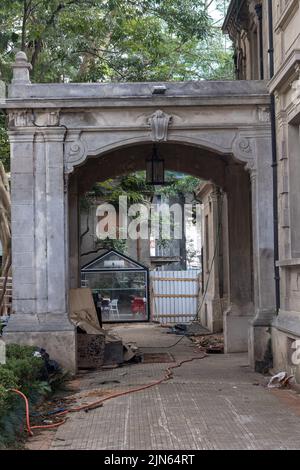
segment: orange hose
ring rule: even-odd
[[[60,422],[47,425],[39,425],[31,426],[31,429],[39,429],[50,428],[48,429],[58,427],[65,423],[66,421],[66,419],[65,419],[61,421]]]
[[[69,413],[76,412],[83,410],[88,410],[89,408],[93,408],[99,405],[99,406],[106,401],[111,399],[144,390],[149,388],[160,384],[163,382],[171,379],[173,374],[171,370],[181,366],[182,364],[196,360],[203,359],[209,355],[204,354],[200,357],[191,358],[181,361],[173,366],[168,367],[165,372],[165,376],[160,379],[150,383],[150,384],[145,385],[127,390],[128,391],[117,392],[99,400],[89,404],[80,406],[76,408],[72,408],[68,410],[61,412],[57,413],[58,417]]]
[[[61,422],[53,424],[47,425],[35,426],[31,426],[30,423],[29,404],[28,400],[25,394],[24,394],[20,391],[16,389],[9,389],[9,391],[11,391],[19,395],[24,399],[25,405],[26,421],[27,431],[30,436],[34,435],[32,431],[32,429],[45,428],[50,428],[57,427],[63,424],[67,420],[62,420]]]
[[[16,389],[8,389],[11,391],[19,395],[24,399],[25,403],[26,422],[28,434],[32,436],[33,436],[33,432],[31,430],[30,422],[29,409],[29,405],[27,397],[20,391]]]
[[[56,413],[56,416],[60,416],[65,415],[69,413],[77,412],[94,408],[101,405],[106,401],[111,399],[144,390],[157,385],[172,378],[173,374],[172,369],[179,368],[182,364],[196,360],[203,359],[209,355],[204,354],[200,357],[195,357],[184,360],[179,362],[172,366],[167,367],[165,371],[165,375],[160,379],[145,385],[127,390],[127,391],[118,392],[110,395],[97,401],[61,412]],[[30,425],[29,406],[28,399],[23,393],[18,390],[14,389],[9,390],[19,394],[23,398],[25,402],[27,431],[30,436],[34,436],[33,435],[32,429],[47,429],[58,427],[65,423],[67,419],[64,419],[60,422],[47,425],[32,426]]]

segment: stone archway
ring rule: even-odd
[[[187,173],[205,180],[209,179],[223,189],[227,196],[226,200],[228,205],[228,249],[230,261],[229,266],[229,306],[225,319],[225,348],[227,352],[235,352],[248,351],[248,324],[254,314],[252,264],[251,207],[250,197],[251,193],[249,173],[244,170],[244,165],[231,156],[217,155],[214,151],[191,145],[174,143],[169,140],[160,145],[160,153],[164,159],[166,169]],[[146,157],[151,154],[151,144],[136,144],[135,146],[123,147],[87,160],[84,165],[75,168],[69,179],[70,189],[69,206],[70,228],[69,234],[70,272],[71,288],[80,286],[79,278],[78,245],[78,196],[91,188],[93,183],[126,173],[130,173],[139,170],[144,170]]]
[[[155,84],[147,83],[123,84],[31,84],[28,75],[29,65],[23,53],[18,53],[14,67],[14,78],[7,98],[2,106],[9,114],[9,129],[12,163],[13,299],[13,315],[5,332],[5,340],[40,344],[73,371],[76,367],[76,335],[68,320],[69,258],[69,218],[74,221],[76,193],[85,178],[88,184],[89,175],[97,170],[102,178],[113,176],[118,167],[117,160],[126,153],[127,169],[139,167],[141,162],[136,152],[144,146],[158,141],[173,151],[168,163],[182,168],[186,165],[186,172],[204,177],[225,188],[228,195],[229,226],[231,235],[230,248],[231,307],[227,319],[227,330],[238,336],[243,330],[243,344],[246,340],[245,332],[251,319],[251,360],[262,358],[269,338],[267,331],[274,313],[271,143],[269,116],[269,97],[264,82],[207,82],[165,83],[165,94],[155,95]],[[250,244],[251,233],[249,217],[250,205],[252,217],[253,258],[251,261]],[[179,150],[183,145],[190,156],[183,159]],[[78,182],[75,175],[81,173],[82,181]],[[252,199],[250,204],[250,182]]]

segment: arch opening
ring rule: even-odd
[[[230,154],[222,154],[194,145],[170,142],[159,143],[160,156],[164,159],[166,170],[192,175],[204,181],[202,190],[206,206],[210,208],[206,214],[210,228],[210,242],[203,245],[204,257],[208,270],[202,264],[202,285],[208,283],[208,293],[202,287],[199,297],[201,308],[198,318],[212,330],[219,331],[224,328],[225,332],[225,351],[247,351],[247,334],[249,320],[254,316],[253,297],[253,286],[251,200],[250,179],[243,163],[239,162]],[[70,285],[77,288],[80,284],[80,271],[78,231],[78,197],[91,189],[94,183],[144,170],[146,160],[151,154],[153,142],[145,142],[130,146],[126,146],[95,156],[91,155],[81,166],[76,167],[69,180],[70,195],[69,202],[69,228],[77,224],[77,230],[70,230]],[[232,324],[238,318],[239,323],[238,332],[234,331]],[[224,195],[222,206],[218,194]],[[219,225],[222,233],[218,235]],[[207,220],[204,215],[203,224]],[[207,297],[202,303],[203,296]],[[210,254],[207,252],[210,245]]]
[[[176,171],[194,176],[209,181],[225,189],[226,185],[226,173],[229,166],[238,166],[243,171],[244,164],[237,161],[231,154],[218,154],[214,151],[205,149],[196,145],[172,143],[163,143],[158,144],[161,155],[165,162],[165,166],[166,170]],[[131,146],[126,146],[95,156],[89,156],[83,164],[77,167],[71,175],[71,179],[77,176],[80,181],[79,186],[80,193],[88,190],[94,182],[99,181],[145,169],[146,158],[152,153],[153,142],[133,145]]]

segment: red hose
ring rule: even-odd
[[[200,357],[195,357],[187,359],[168,367],[165,371],[164,377],[149,384],[134,388],[124,391],[115,393],[108,396],[92,403],[67,410],[56,414],[58,416],[66,415],[66,414],[74,412],[78,412],[84,410],[92,409],[100,405],[106,401],[111,399],[144,390],[157,385],[172,378],[173,374],[172,369],[179,368],[182,364],[196,360],[203,359],[209,355],[205,354]],[[25,401],[26,417],[26,423],[28,434],[33,437],[33,429],[47,429],[58,427],[65,423],[67,419],[64,419],[57,423],[46,425],[31,426],[30,424],[29,405],[27,397],[20,391],[16,389],[8,389],[11,391],[16,393],[22,397]]]
[[[32,431],[32,429],[45,428],[50,428],[57,427],[63,424],[67,420],[62,420],[61,422],[53,424],[48,425],[36,426],[31,426],[30,421],[29,407],[29,403],[27,398],[25,394],[24,394],[20,391],[16,389],[9,389],[9,391],[11,391],[19,395],[23,398],[25,403],[26,423],[27,431],[30,436],[34,435]]]
[[[27,397],[20,391],[16,389],[9,389],[9,391],[11,391],[19,395],[24,399],[25,403],[26,420],[27,430],[29,434],[29,435],[33,436],[33,432],[31,430],[30,422],[29,409],[29,405]]]
[[[61,426],[63,424],[66,422],[66,419],[63,419],[62,421],[55,423],[47,425],[39,425],[31,426],[31,429],[43,429],[47,428],[49,429]]]
[[[173,366],[169,366],[165,371],[165,376],[160,379],[150,383],[150,384],[145,385],[127,390],[127,391],[118,392],[110,395],[95,402],[85,405],[80,406],[76,408],[72,408],[68,410],[61,412],[57,413],[58,417],[72,412],[77,412],[83,410],[87,410],[94,407],[99,406],[106,401],[114,398],[141,391],[160,384],[163,382],[171,379],[173,374],[171,370],[181,366],[182,364],[196,360],[203,359],[209,355],[204,354],[200,357],[191,358],[181,361]]]

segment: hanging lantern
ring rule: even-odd
[[[157,146],[154,144],[151,157],[146,159],[146,183],[152,185],[165,185],[164,174],[164,160],[160,157]]]

